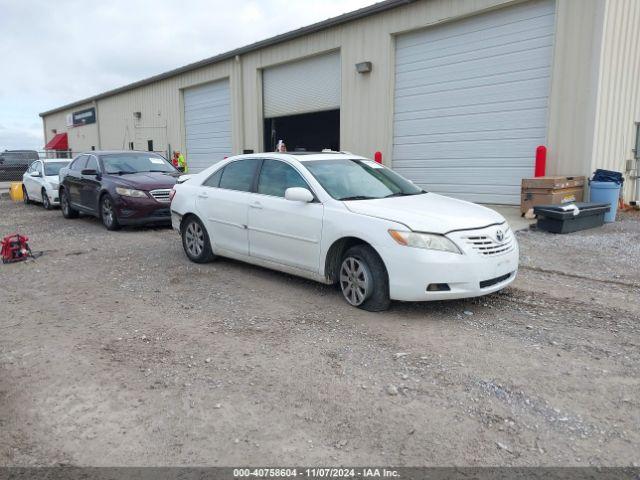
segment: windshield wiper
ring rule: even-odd
[[[105,173],[112,175],[116,175],[133,174],[138,172],[132,171],[108,171]]]
[[[374,197],[361,195],[358,195],[354,196],[341,197],[341,198],[337,199],[341,201],[358,200],[362,200],[377,199],[380,197]]]
[[[426,193],[425,191],[421,191],[419,192],[409,193],[403,192],[399,192],[388,195],[382,198],[387,198],[405,196],[410,196],[422,194]]]

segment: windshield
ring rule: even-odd
[[[101,159],[105,173],[112,174],[122,174],[144,172],[163,172],[172,173],[177,171],[172,165],[163,158],[158,155],[147,153],[120,153],[118,154],[111,154],[101,155]]]
[[[330,195],[336,200],[356,200],[375,199],[388,197],[420,194],[425,192],[405,178],[375,162],[368,160],[346,159],[303,161],[303,164]]]
[[[55,176],[59,175],[59,170],[69,165],[69,161],[65,161],[63,162],[48,162],[44,164],[45,176]]]

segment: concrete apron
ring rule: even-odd
[[[513,231],[525,230],[528,229],[531,224],[535,223],[535,220],[529,220],[521,216],[520,208],[519,206],[503,205],[487,205],[484,206],[492,209],[499,213],[507,220]]]

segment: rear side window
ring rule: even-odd
[[[203,184],[203,186],[218,188],[220,183],[220,181],[224,168],[220,169],[210,176]]]
[[[283,162],[275,160],[265,160],[262,166],[258,183],[258,193],[273,196],[284,197],[286,189],[294,187],[309,188],[307,184],[298,172],[291,166]]]
[[[225,189],[250,192],[252,189],[256,169],[260,161],[259,159],[248,159],[244,160],[239,160],[231,163],[224,168],[220,181],[219,187]]]

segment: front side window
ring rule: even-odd
[[[219,187],[225,189],[250,192],[252,189],[255,173],[260,160],[258,159],[247,159],[233,162],[224,167],[220,181]]]
[[[67,166],[70,162],[49,162],[45,163],[45,175],[48,176],[55,176],[59,175],[59,171],[63,168]]]
[[[92,155],[90,155],[86,165],[84,168],[85,169],[93,170],[97,171],[98,169],[98,163],[96,158]]]
[[[126,153],[107,154],[99,156],[103,166],[103,171],[108,174],[119,174],[117,175],[145,172],[173,173],[178,171],[173,166],[162,157],[156,154],[150,153],[128,152]]]
[[[283,162],[275,160],[265,160],[262,166],[258,182],[258,187],[257,192],[261,194],[282,197],[284,197],[287,188],[299,187],[309,189],[308,185],[297,171],[291,166]]]
[[[303,161],[303,164],[330,195],[336,200],[361,200],[420,194],[425,192],[408,180],[389,169],[370,160],[350,159],[332,159],[330,160],[315,160]]]
[[[71,170],[76,171],[81,171],[86,163],[88,155],[80,155],[80,156],[76,158],[70,166]]]

